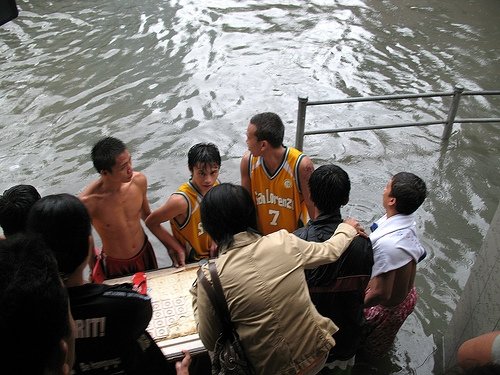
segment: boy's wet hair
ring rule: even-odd
[[[424,201],[427,195],[426,184],[421,178],[412,173],[406,172],[400,172],[393,176],[391,182],[391,191],[390,196],[396,198],[396,203],[395,208],[398,213],[409,215],[416,211]]]
[[[332,214],[343,205],[348,204],[351,186],[348,174],[341,168],[332,164],[319,166],[312,174],[309,180],[309,185],[311,198],[316,207],[324,214]]]
[[[188,153],[188,166],[190,171],[192,172],[194,167],[198,165],[203,166],[210,166],[214,164],[220,167],[221,165],[221,157],[217,146],[212,143],[198,143],[191,147]]]
[[[283,145],[284,133],[284,125],[280,117],[276,113],[268,112],[264,112],[253,116],[250,120],[250,124],[253,124],[256,128],[255,134],[258,141],[268,141],[273,148],[277,148]]]
[[[107,137],[97,142],[93,147],[91,153],[91,158],[94,166],[98,173],[105,171],[111,172],[113,167],[116,162],[116,157],[126,150],[125,144],[120,140],[116,138],[112,137]]]
[[[20,184],[5,190],[2,196],[0,196],[0,226],[2,227],[5,237],[25,230],[27,217],[30,209],[41,197],[36,188],[31,185]]]

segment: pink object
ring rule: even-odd
[[[145,273],[143,272],[138,272],[133,275],[132,280],[134,290],[135,290],[139,293],[146,295],[147,293],[147,278]]]

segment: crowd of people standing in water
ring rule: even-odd
[[[165,247],[176,268],[208,258],[215,263],[229,308],[231,319],[255,374],[349,374],[357,360],[369,361],[388,353],[399,329],[416,305],[417,293],[414,284],[417,265],[426,254],[417,237],[414,213],[426,199],[426,186],[423,180],[411,172],[400,172],[391,177],[383,190],[382,199],[385,215],[372,225],[369,236],[355,219],[341,217],[341,206],[348,204],[351,186],[349,176],[341,167],[329,164],[315,168],[310,158],[298,150],[283,145],[284,124],[277,114],[267,112],[255,115],[250,120],[246,135],[247,151],[240,163],[241,185],[219,182],[218,177],[222,161],[218,148],[212,143],[197,143],[188,152],[189,180],[183,184],[158,208],[152,211],[147,198],[147,177],[132,168],[132,157],[123,141],[112,137],[101,139],[92,148],[91,157],[99,178],[84,189],[78,197],[65,193],[41,197],[32,185],[17,185],[5,191],[0,200],[0,222],[6,239],[0,242],[1,305],[0,329],[16,339],[30,341],[9,350],[9,361],[18,373],[102,374],[115,373],[166,374],[210,373],[209,366],[193,366],[189,352],[175,365],[167,362],[146,329],[152,314],[151,297],[133,289],[130,284],[102,285],[103,280],[159,268],[155,253],[142,226],[143,222]],[[212,351],[223,328],[206,293],[195,281],[191,290],[199,337],[208,351]],[[92,225],[101,239],[102,249],[95,248],[91,233]],[[16,361],[19,347],[27,348],[23,355],[38,360]],[[212,280],[205,264],[202,268],[207,279]],[[36,324],[42,314],[48,322]],[[7,299],[14,301],[5,309]],[[164,225],[170,223],[171,233]]]

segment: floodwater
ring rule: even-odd
[[[148,176],[150,205],[156,209],[188,176],[186,152],[193,143],[210,140],[219,146],[223,158],[220,180],[239,183],[239,160],[245,149],[245,131],[250,116],[261,111],[279,112],[286,124],[285,143],[294,144],[298,95],[307,95],[311,101],[360,96],[449,91],[458,83],[468,90],[498,90],[500,86],[500,4],[499,0],[391,1],[348,0],[284,1],[179,0],[175,1],[18,1],[20,12],[18,19],[0,27],[0,165],[2,172],[0,192],[17,183],[32,183],[44,195],[63,192],[77,193],[97,176],[88,157],[93,144],[103,136],[113,135],[125,141],[133,153],[134,167]],[[348,170],[352,183],[351,201],[343,213],[357,217],[367,226],[382,214],[381,193],[391,174],[403,170],[415,172],[427,182],[430,196],[417,213],[417,225],[429,255],[420,265],[416,283],[421,296],[418,305],[399,333],[391,359],[379,364],[381,374],[442,374],[442,338],[498,203],[500,193],[499,124],[467,124],[455,126],[448,145],[441,145],[442,126],[357,132],[305,137],[304,150],[316,164],[335,163]],[[306,130],[445,119],[451,100],[435,98],[376,104],[356,104],[308,108]],[[493,97],[463,98],[458,118],[500,117],[500,99]],[[158,242],[153,243],[164,267],[170,264],[168,257]]]

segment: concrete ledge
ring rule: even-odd
[[[446,369],[453,367],[456,363],[456,353],[458,348],[464,341],[481,334],[500,329],[500,204],[493,218],[482,246],[472,267],[470,275],[444,338],[444,360]]]

